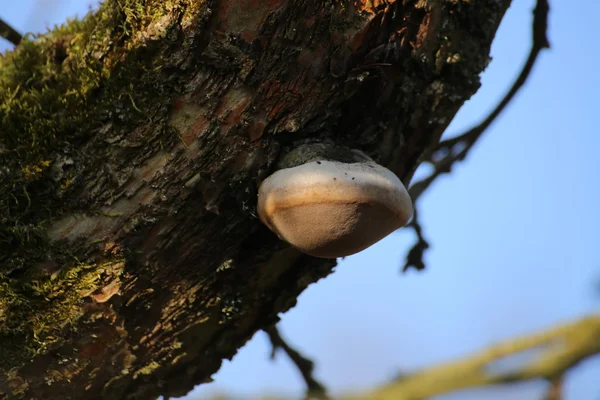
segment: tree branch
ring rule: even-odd
[[[424,237],[422,231],[422,227],[418,218],[418,209],[415,207],[411,222],[405,227],[409,227],[414,230],[417,237],[417,241],[409,251],[407,255],[405,264],[402,271],[405,272],[412,267],[420,271],[426,268],[423,259],[425,251],[429,248],[429,243]]]
[[[549,381],[550,384],[547,392],[543,400],[562,400],[563,396],[564,374],[562,373]]]
[[[405,376],[396,382],[359,398],[363,399],[394,400],[415,400],[463,389],[495,384],[506,384],[540,378],[546,379],[558,385],[556,379],[583,360],[600,352],[600,316],[591,316],[580,320],[565,324],[545,332],[519,338],[496,345],[468,358],[451,362],[425,370],[421,372]],[[527,351],[536,351],[537,357],[533,357],[520,368],[504,371],[498,371],[493,364],[509,356],[522,354]]]
[[[264,330],[269,337],[272,347],[271,359],[275,359],[276,351],[279,349],[283,350],[295,365],[301,374],[307,386],[306,399],[310,399],[315,398],[324,400],[329,399],[326,389],[323,385],[314,378],[313,374],[314,366],[314,362],[304,356],[299,352],[290,346],[282,337],[277,327],[274,325]]]

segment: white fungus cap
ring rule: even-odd
[[[406,188],[394,173],[372,161],[353,163],[346,163],[322,160],[314,161],[294,167],[279,170],[262,182],[258,196],[258,211],[261,221],[281,238],[303,252],[316,257],[327,258],[343,257],[360,252],[406,224],[412,215],[412,202]]]

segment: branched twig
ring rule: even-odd
[[[406,262],[403,268],[403,272],[405,272],[412,267],[419,271],[425,268],[423,257],[425,250],[429,248],[429,244],[422,234],[422,228],[418,219],[418,211],[416,207],[413,214],[412,221],[406,226],[412,228],[417,236],[417,241],[410,250],[406,258]]]
[[[0,36],[16,46],[20,44],[22,37],[20,33],[13,28],[2,19],[0,17]]]
[[[430,176],[414,183],[409,190],[412,199],[414,204],[436,179],[443,174],[450,173],[454,164],[464,160],[477,141],[509,103],[527,80],[540,53],[544,49],[550,47],[547,37],[547,21],[549,10],[548,0],[538,0],[536,4],[532,29],[533,43],[528,58],[517,79],[503,99],[489,115],[481,123],[462,134],[452,138],[441,141],[431,153],[426,161],[433,166],[434,170]],[[410,259],[411,253],[406,264],[420,265],[424,268],[423,260]]]
[[[568,370],[587,358],[600,353],[600,316],[591,316],[581,320],[562,325],[546,332],[516,339],[491,347],[480,353],[470,357],[441,365],[410,375],[371,393],[357,398],[362,399],[395,400],[414,400],[427,398],[464,389],[490,385],[512,383],[541,378],[551,381],[557,393],[560,393],[560,377]],[[509,356],[519,355],[536,349],[538,356],[524,363],[519,368],[498,371],[493,364]],[[549,397],[549,399],[560,399],[560,397]]]
[[[274,359],[277,349],[282,349],[296,366],[302,375],[307,387],[306,399],[313,399],[328,400],[329,398],[326,390],[324,386],[314,378],[313,373],[314,365],[313,361],[305,357],[292,347],[282,338],[280,333],[276,326],[274,325],[264,330],[269,337],[272,347],[271,359]]]

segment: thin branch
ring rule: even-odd
[[[544,400],[563,400],[563,394],[564,374],[560,374],[560,375],[550,380],[550,385],[545,397]]]
[[[282,337],[277,327],[274,325],[265,330],[271,342],[272,348],[271,358],[274,359],[277,349],[282,349],[296,366],[300,372],[307,386],[306,399],[318,399],[325,400],[329,399],[325,387],[313,377],[314,364],[313,361],[305,357],[287,343]]]
[[[512,383],[542,378],[550,381],[560,389],[560,377],[568,370],[587,358],[600,353],[600,316],[591,316],[580,320],[565,324],[548,331],[516,339],[493,346],[476,355],[437,366],[412,375],[404,376],[399,380],[371,393],[357,397],[361,399],[396,400],[417,400],[465,389],[490,385]],[[522,354],[533,350],[537,351],[538,356],[524,363],[520,367],[509,370],[499,371],[492,368],[494,362],[500,361],[506,357]]]
[[[23,36],[2,19],[0,17],[0,37],[4,38],[17,47],[20,43]]]
[[[423,259],[425,251],[429,248],[429,244],[423,235],[421,225],[418,219],[418,211],[415,207],[411,222],[406,227],[413,228],[417,237],[417,241],[410,250],[407,255],[405,264],[402,271],[405,272],[411,268],[414,268],[419,271],[425,269],[425,265]]]
[[[429,177],[417,182],[411,187],[410,192],[415,203],[423,192],[427,189],[436,178],[445,173],[449,173],[454,163],[464,160],[476,142],[510,102],[529,77],[540,52],[545,49],[550,47],[547,37],[547,21],[549,10],[548,0],[538,0],[535,8],[532,32],[533,40],[532,47],[526,62],[521,72],[509,91],[492,112],[479,124],[468,131],[456,137],[442,141],[432,152],[428,160],[434,167],[434,172]]]

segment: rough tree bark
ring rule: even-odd
[[[298,295],[310,284],[331,273],[336,261],[310,258],[289,247],[260,223],[255,214],[257,186],[284,152],[305,140],[329,141],[362,150],[408,183],[419,163],[437,142],[459,108],[479,88],[479,75],[488,63],[491,42],[510,0],[395,0],[351,1],[283,0],[168,0],[124,1],[108,0],[82,21],[72,21],[45,35],[21,42],[15,51],[0,57],[0,392],[4,398],[51,399],[151,399],[160,395],[180,396],[206,380],[258,330],[270,326],[295,303]]]

